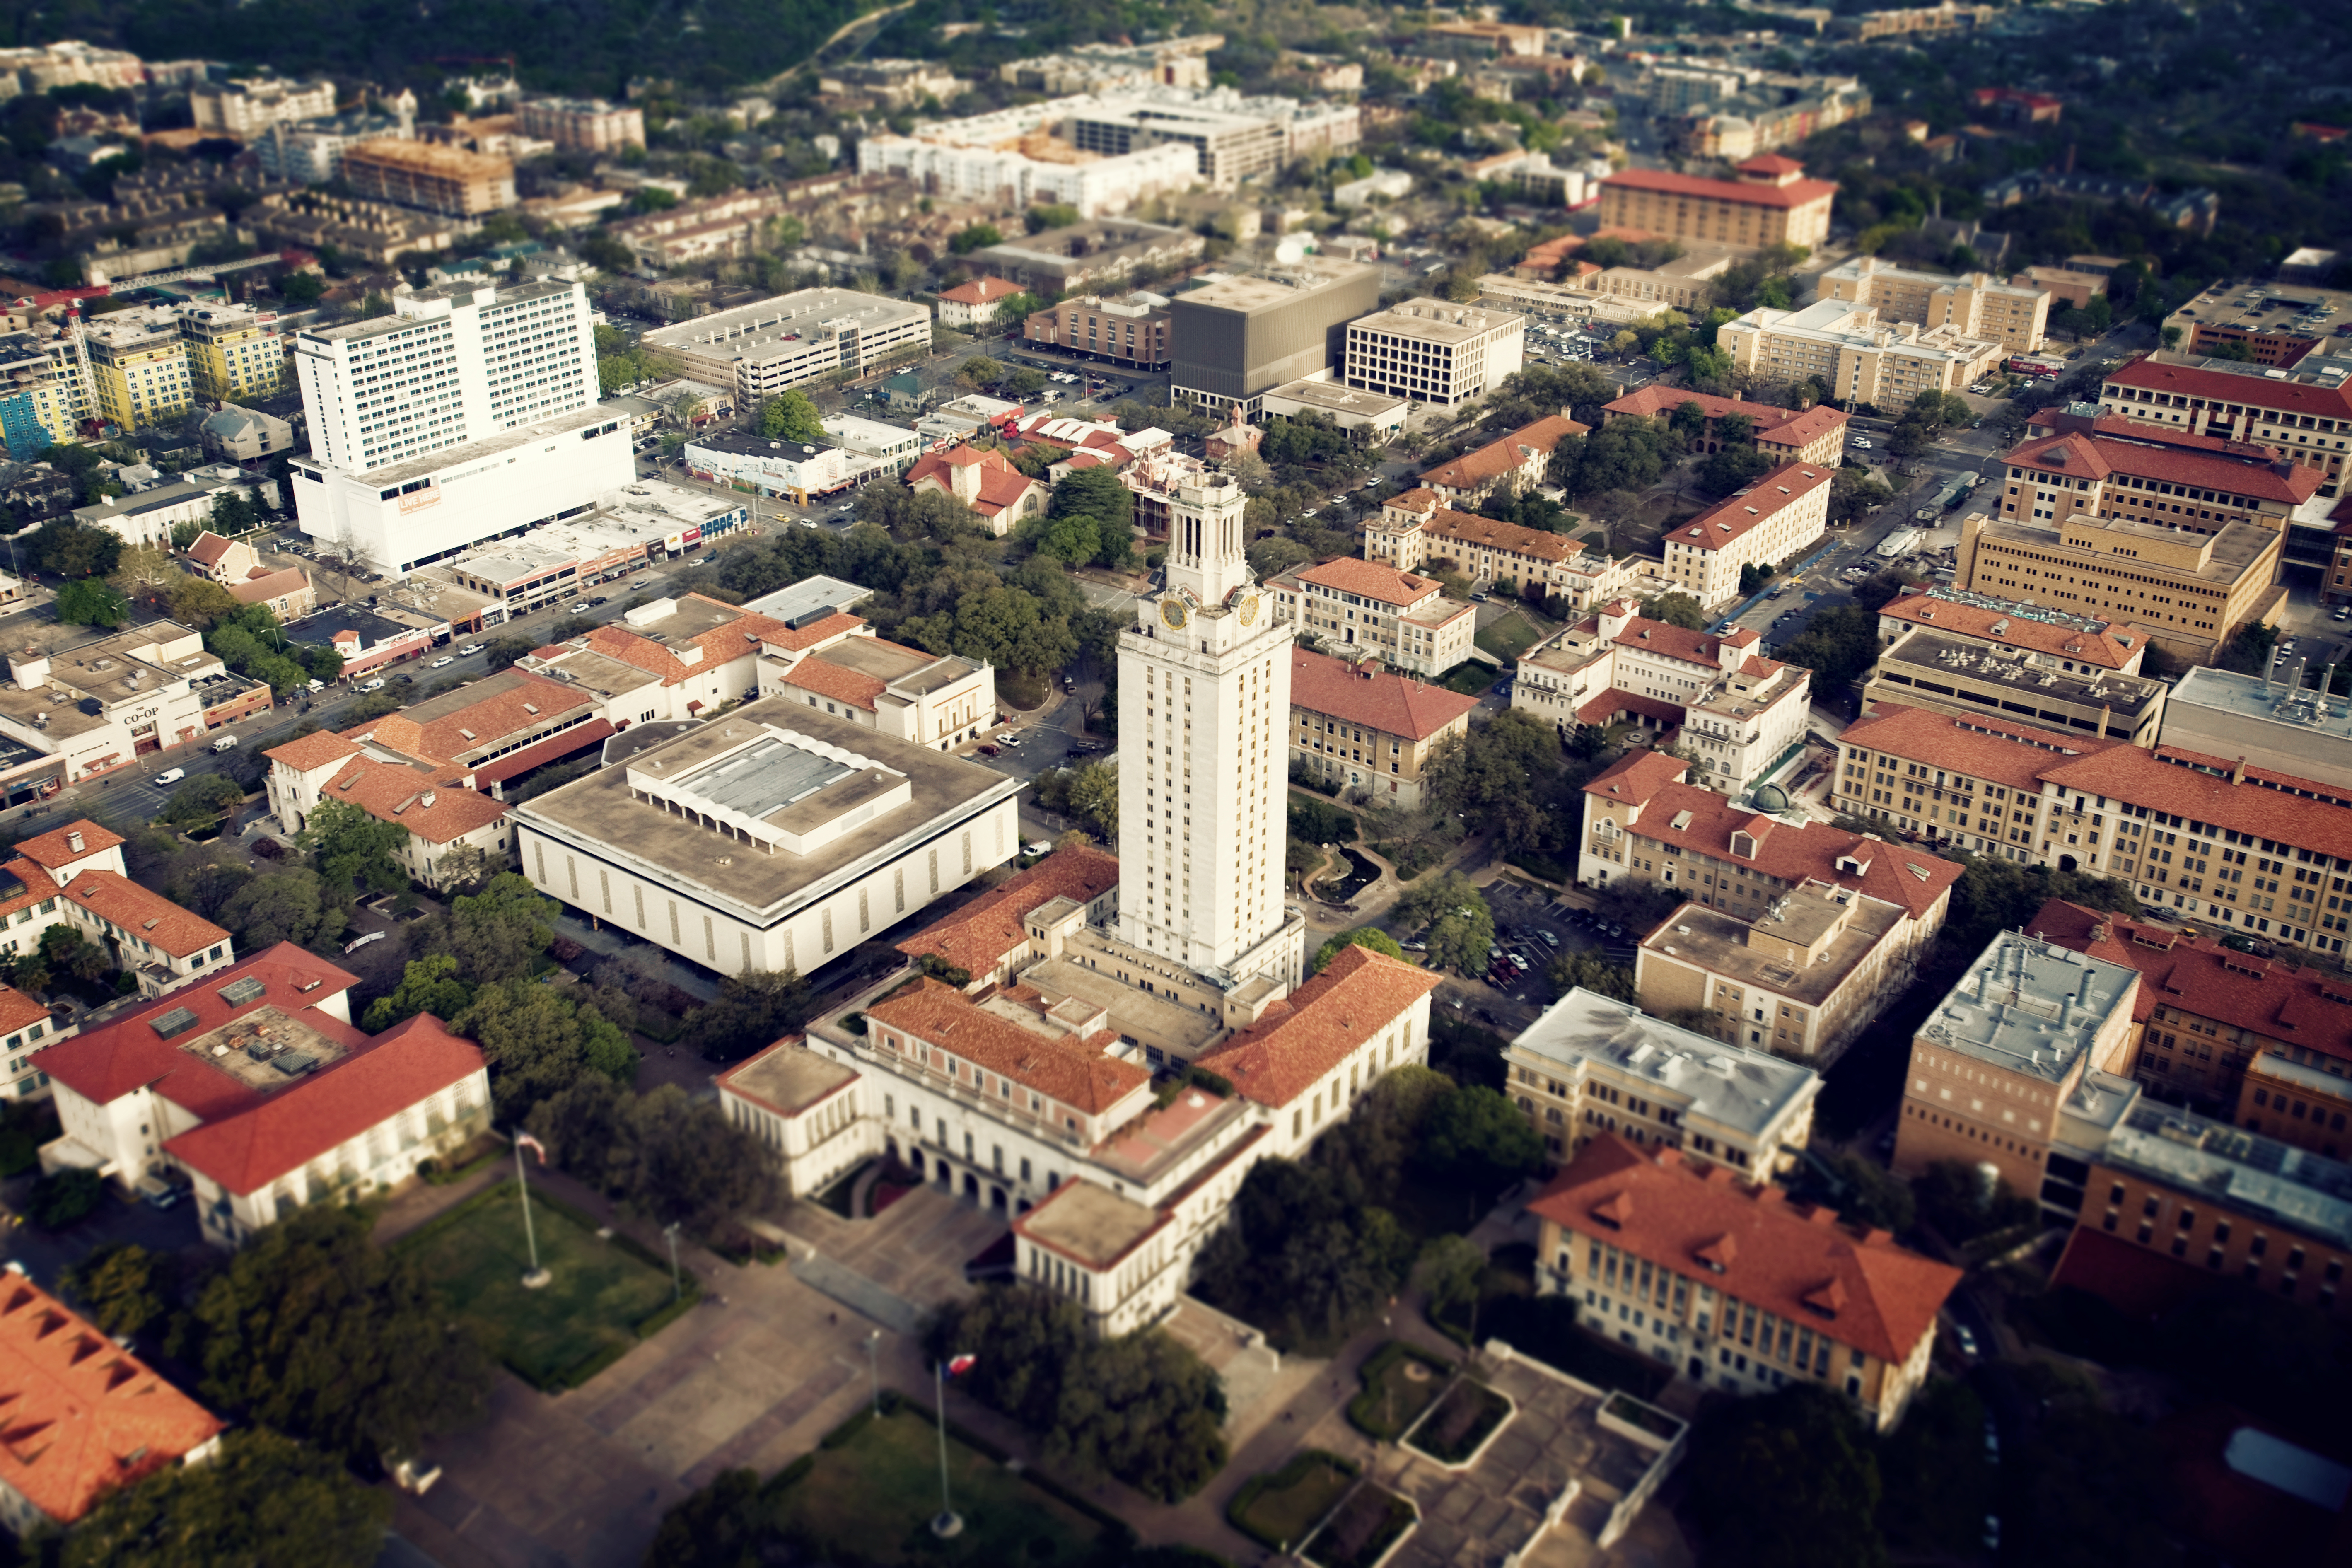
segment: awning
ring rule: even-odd
[[[499,784],[546,763],[603,742],[616,732],[611,722],[600,719],[563,731],[538,742],[471,769],[478,788]]]

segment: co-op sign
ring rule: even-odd
[[[698,546],[702,540],[702,525],[692,525],[677,532],[672,532],[665,537],[664,542],[666,550],[673,553]]]

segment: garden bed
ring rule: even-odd
[[[1410,1501],[1382,1488],[1367,1484],[1357,1488],[1307,1547],[1304,1556],[1322,1568],[1374,1568],[1417,1522],[1417,1511]]]
[[[1226,1512],[1234,1526],[1269,1548],[1281,1552],[1306,1540],[1344,1494],[1360,1470],[1352,1461],[1318,1450],[1305,1450],[1296,1455],[1278,1470],[1251,1479],[1234,1497]]]
[[[1444,1465],[1458,1467],[1468,1463],[1513,1412],[1508,1398],[1468,1378],[1457,1382],[1406,1440],[1406,1446]]]
[[[1454,1367],[1451,1363],[1399,1341],[1391,1341],[1369,1357],[1358,1373],[1363,1388],[1348,1405],[1348,1419],[1360,1430],[1379,1440],[1396,1441],[1440,1394]]]

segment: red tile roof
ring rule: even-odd
[[[2341,419],[2352,416],[2352,383],[2329,387],[2294,380],[2273,380],[2258,373],[2242,374],[2167,363],[2144,356],[2106,374],[2102,379],[2105,384],[2173,395],[2177,398],[2190,398]]]
[[[260,1097],[229,1075],[157,1036],[151,1023],[175,1008],[184,1007],[197,1016],[195,1024],[173,1038],[203,1034],[269,1005],[331,1039],[355,1048],[366,1037],[323,1006],[356,985],[358,978],[290,943],[282,942],[133,1010],[103,1026],[50,1046],[40,1056],[40,1064],[55,1081],[100,1106],[145,1087],[206,1121],[244,1110]],[[236,1005],[221,995],[232,981],[250,977],[264,983],[264,994]]]
[[[1594,1138],[1528,1206],[1544,1218],[1722,1290],[1727,1295],[1890,1363],[1901,1364],[1933,1326],[1942,1304],[1962,1278],[1960,1270],[1902,1248],[1884,1232],[1848,1228],[1829,1210],[1793,1204],[1775,1186],[1747,1186],[1718,1166],[1711,1178],[1685,1163],[1676,1149],[1644,1151],[1609,1132]],[[1729,1259],[1716,1274],[1705,1257]],[[1612,1218],[1595,1217],[1605,1207]]]
[[[1422,527],[1424,537],[1433,541],[1446,541],[1475,547],[1482,547],[1555,563],[1567,563],[1583,552],[1584,545],[1570,536],[1440,507]]]
[[[5,1399],[6,1429],[0,1433],[0,1481],[58,1524],[72,1524],[89,1511],[104,1494],[163,1469],[213,1440],[226,1425],[58,1300],[21,1275],[0,1275],[0,1399]]]
[[[122,931],[129,938],[149,942],[176,959],[184,959],[230,942],[230,933],[137,882],[109,869],[86,869],[76,875],[64,889],[65,898]]]
[[[607,720],[599,719],[562,731],[532,744],[474,767],[472,772],[478,787],[487,787],[511,778],[548,763],[600,744],[618,731]]]
[[[2072,1231],[2051,1280],[2052,1286],[2081,1289],[2101,1298],[2136,1321],[2147,1321],[2212,1289],[2211,1276],[2204,1270],[2098,1229],[2078,1225]]]
[[[308,772],[332,765],[360,754],[360,747],[332,731],[319,731],[265,751],[265,756],[297,772]]]
[[[89,819],[80,819],[16,844],[14,853],[49,869],[59,868],[125,843],[122,837]],[[78,850],[69,846],[68,835],[79,834],[83,847]]]
[[[1243,1098],[1278,1109],[1311,1089],[1352,1052],[1387,1028],[1441,983],[1438,974],[1352,944],[1285,1000],[1274,1004],[1257,1024],[1199,1057],[1200,1065],[1224,1077]]]
[[[1627,753],[1589,782],[1584,792],[1613,801],[1638,804],[1652,797],[1664,785],[1679,781],[1686,774],[1688,764],[1679,759],[1645,750]]]
[[[47,1022],[51,1016],[47,1006],[9,986],[0,985],[0,1037],[26,1029],[34,1024]]]
[[[993,277],[984,277],[972,279],[940,294],[939,298],[973,306],[986,304],[1021,291],[1019,285]]]
[[[1150,1079],[1147,1068],[1104,1054],[1119,1037],[1116,1031],[1105,1029],[1085,1039],[1034,1030],[978,1006],[963,992],[927,977],[919,979],[866,1011],[870,1031],[877,1023],[987,1072],[1035,1089],[1069,1108],[1089,1115],[1108,1111]]]
[[[1675,195],[1689,195],[1736,204],[1792,208],[1835,195],[1836,184],[1819,180],[1799,180],[1785,185],[1708,179],[1649,169],[1625,169],[1602,179],[1602,186]]]
[[[1740,491],[1672,530],[1668,542],[1706,550],[1720,549],[1832,480],[1832,465],[1792,461],[1762,475]]]
[[[1843,427],[1850,421],[1848,412],[1822,403],[1769,427],[1759,425],[1756,437],[1757,447],[1765,449],[1777,447],[1788,450],[1800,450],[1822,436]]]
[[[358,756],[320,791],[320,799],[354,803],[379,819],[405,828],[413,835],[433,844],[448,844],[500,818],[509,807],[472,789],[439,783],[413,768]]]
[[[1556,414],[1520,427],[1490,443],[1423,473],[1423,482],[1460,490],[1473,490],[1518,470],[1533,454],[1550,454],[1561,440],[1588,433],[1590,426]]]
[[[1801,162],[1780,154],[1769,153],[1756,155],[1734,166],[1740,173],[1753,173],[1775,175],[1785,174],[1801,174],[1805,166]]]
[[[1751,867],[1791,884],[1811,880],[1853,890],[1906,910],[1913,919],[1927,917],[1961,874],[1962,867],[1918,849],[1813,822],[1794,825],[1769,816],[1741,810],[1727,797],[1681,781],[1685,765],[1675,759],[1658,759],[1674,762],[1676,778],[1664,778],[1663,769],[1615,779],[1606,773],[1586,786],[1588,795],[1599,789],[1612,800],[1631,801],[1641,808],[1627,832],[1690,852]],[[1753,842],[1750,853],[1735,851],[1733,834],[1745,832]]]
[[[2036,795],[2051,767],[2076,760],[2088,761],[2116,750],[2147,755],[2125,742],[2043,730],[1985,715],[1962,719],[1944,713],[1880,701],[1841,734],[1842,744],[1876,751]]]
[[[887,683],[871,676],[824,661],[820,656],[813,656],[798,662],[782,676],[783,683],[870,711],[875,709],[877,699],[887,689]]]
[[[1435,735],[1475,710],[1480,700],[1388,671],[1370,674],[1343,659],[1294,647],[1291,658],[1291,706],[1418,742]]]
[[[171,1138],[163,1145],[174,1158],[239,1196],[253,1193],[455,1084],[484,1072],[485,1059],[474,1043],[452,1035],[431,1015],[417,1015],[366,1043],[350,1055],[243,1110]]]
[[[1351,593],[1389,605],[1411,605],[1443,591],[1438,581],[1355,557],[1341,557],[1293,574],[1299,581],[1343,593]]]
[[[2244,769],[2245,783],[2232,784],[2229,775],[2238,765],[2232,761],[2160,744],[2154,752],[2110,742],[2108,750],[2044,766],[2041,778],[2075,792],[2107,795],[2128,804],[2151,807],[2251,836],[2290,843],[2300,849],[2352,858],[2352,808],[2292,793],[2300,781],[2251,767]]]
[[[1685,721],[1686,710],[1680,704],[1610,686],[1576,710],[1579,722],[1604,726],[1626,716],[1650,719],[1666,727],[1678,727]]]
[[[2003,463],[2065,476],[2106,479],[2117,474],[2156,481],[2247,496],[2287,506],[2297,506],[2315,494],[2325,477],[2315,467],[2280,461],[2284,473],[2271,465],[2141,440],[2102,435],[2063,433],[2023,442],[1999,459]]]
[[[1025,920],[1037,909],[1059,897],[1087,905],[1118,886],[1118,858],[1090,845],[1058,848],[1046,858],[897,944],[898,951],[913,958],[933,953],[976,976],[986,974],[1026,940]]]
[[[1710,420],[1738,415],[1753,420],[1759,447],[1799,449],[1825,431],[1847,424],[1848,414],[1823,403],[1803,412],[1656,384],[1640,388],[1602,406],[1604,413],[1623,416],[1666,417],[1685,403],[1696,403]]]
[[[526,669],[510,668],[490,676],[465,689],[469,700],[420,722],[414,709],[398,711],[356,726],[344,733],[347,740],[368,739],[400,754],[433,763],[449,763],[516,736],[541,729],[559,717],[579,714],[592,708],[594,700],[579,688]]]
[[[2084,664],[2118,669],[2144,651],[2151,633],[2134,624],[2106,623],[2097,631],[2031,618],[2027,616],[1920,593],[1889,602],[1878,611],[1882,617],[2053,655]],[[1990,628],[2006,622],[1997,634]]]
[[[271,573],[263,573],[228,585],[228,591],[240,604],[251,605],[301,593],[309,587],[307,574],[295,567]]]
[[[207,530],[201,532],[188,549],[189,557],[208,567],[216,565],[229,550],[232,542],[226,537]]]

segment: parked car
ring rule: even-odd
[[[228,734],[215,741],[210,748],[215,752],[222,752],[236,749],[239,743],[238,739],[235,734]]]
[[[154,777],[152,783],[158,786],[165,786],[175,784],[185,778],[186,774],[184,768],[173,767]]]
[[[141,1178],[136,1184],[137,1193],[149,1205],[160,1211],[171,1208],[179,1201],[180,1194],[175,1186],[151,1173]]]
[[[583,614],[593,607],[589,602],[583,600],[573,604],[568,607],[567,613],[573,615]]]
[[[484,649],[484,645],[477,643],[472,643],[460,647],[456,650],[457,657],[462,658],[470,657],[481,653]]]
[[[1953,1340],[1966,1359],[1974,1361],[1979,1353],[1977,1342],[1971,1331],[1964,1324],[1955,1321],[1952,1326]]]
[[[368,944],[384,940],[388,933],[382,931],[374,931],[363,934],[345,943],[342,950],[345,954],[349,954]]]
[[[993,758],[1001,754],[1000,748],[993,744],[983,743],[977,748],[978,752],[982,755]]]
[[[445,668],[454,663],[456,659],[454,655],[445,655],[431,660],[427,668],[435,669]]]
[[[1032,856],[1043,856],[1052,852],[1054,846],[1050,841],[1041,839],[1029,842],[1024,845],[1024,852]]]
[[[1536,935],[1549,947],[1556,951],[1560,945],[1559,939],[1553,933],[1547,930],[1539,930]]]
[[[383,678],[378,677],[370,679],[360,686],[359,690],[362,693],[373,692],[383,689],[387,683]]]

